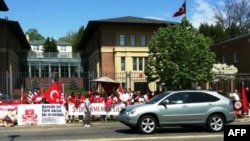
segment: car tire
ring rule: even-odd
[[[153,116],[147,115],[142,117],[141,117],[138,123],[138,131],[139,129],[140,133],[145,134],[153,134],[155,132],[156,128],[157,125],[156,120]]]
[[[215,114],[210,116],[209,117],[207,120],[206,126],[207,126],[208,131],[213,132],[218,132],[222,131],[224,126],[225,122],[224,118],[220,115],[219,114]]]

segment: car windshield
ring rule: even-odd
[[[152,104],[156,103],[162,99],[163,98],[170,94],[170,92],[164,92],[166,93],[162,93],[158,94],[151,99],[147,102],[145,103],[148,104]]]

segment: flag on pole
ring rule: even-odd
[[[21,99],[20,97],[21,104],[25,104],[26,102],[26,98],[24,93],[24,89],[22,85],[21,90]]]
[[[31,104],[32,104],[35,96],[35,87],[33,82],[32,80],[29,91],[27,98],[27,102]]]
[[[184,2],[180,8],[179,7],[178,11],[175,12],[173,16],[174,17],[180,16],[186,13],[186,1],[184,1]]]
[[[246,95],[246,90],[245,89],[244,82],[242,82],[241,94],[242,98],[242,104],[244,113],[248,113],[248,103]]]

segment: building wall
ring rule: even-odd
[[[219,43],[212,46],[211,49],[214,53],[215,51],[217,61],[221,63],[225,63],[228,65],[233,65],[238,68],[238,73],[250,73],[250,63],[249,59],[250,53],[250,34],[248,34],[243,36],[242,36],[228,40],[224,42]],[[238,61],[235,61],[234,58],[234,54],[237,53],[238,55]],[[226,58],[225,62],[223,62],[223,56],[226,56]]]
[[[9,75],[8,80],[8,82],[6,82],[7,77],[6,73],[17,72],[19,71],[19,63],[20,65],[18,54],[21,48],[21,47],[18,41],[10,30],[4,24],[0,24],[0,58],[1,56],[0,70],[1,74],[2,74],[0,82],[0,92],[8,93],[12,94],[13,92],[13,86],[15,89],[15,82],[17,78],[13,77],[13,75]]]
[[[146,79],[143,73],[145,69],[141,70],[133,70],[133,57],[139,57],[148,58],[148,46],[152,37],[153,33],[160,27],[156,26],[129,26],[106,25],[102,25],[99,29],[89,41],[86,48],[87,52],[91,54],[88,61],[89,61],[90,71],[97,72],[97,74],[107,75],[107,76],[120,82],[123,82],[126,87],[130,87],[131,89],[135,89],[134,84],[136,82],[141,83],[147,83]],[[119,40],[120,42],[119,35],[123,33],[126,37],[126,41],[125,46],[119,46]],[[136,35],[136,46],[130,46],[130,35]],[[140,42],[141,42],[140,38],[142,34],[146,36],[146,46],[140,46]],[[125,57],[126,66],[126,70],[121,70],[121,57]],[[156,84],[152,82],[149,86],[151,90],[156,91]],[[119,77],[119,78],[114,75],[117,73],[125,73],[124,77]],[[135,73],[134,78],[131,77],[131,72]],[[140,79],[135,79],[134,80],[135,76],[137,77]],[[101,77],[100,75],[96,77]],[[126,74],[130,74],[130,75],[126,75]]]

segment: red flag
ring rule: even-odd
[[[186,0],[182,5],[178,10],[178,11],[174,13],[173,17],[181,16],[182,15],[186,13]]]
[[[248,113],[248,103],[247,99],[246,94],[244,83],[243,81],[242,83],[241,94],[242,98],[242,102],[244,113]]]
[[[61,93],[58,85],[55,81],[51,86],[46,92],[44,95],[44,96],[49,103],[54,104],[60,103]]]
[[[21,92],[21,99],[20,97],[21,104],[26,104],[26,96],[25,96],[23,87],[22,85]]]

